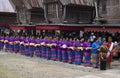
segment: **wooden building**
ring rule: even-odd
[[[11,2],[14,6],[16,10],[17,14],[17,23],[20,24],[35,24],[43,22],[42,23],[45,21],[44,16],[44,11],[42,3],[41,5],[42,1],[43,0],[10,0]]]
[[[61,23],[72,24],[87,24],[85,23],[89,24],[93,22],[94,16],[95,15],[94,11],[94,7],[93,0],[8,0],[11,4],[14,9],[15,9],[16,14],[14,17],[12,14],[8,14],[15,20],[13,24],[29,24],[48,23],[57,24]],[[2,14],[1,17],[3,16]]]
[[[117,30],[119,33],[120,29],[120,0],[0,0],[0,25],[2,26],[12,24],[14,25],[10,25],[11,30],[12,29],[23,30],[68,30],[72,31],[70,30],[93,31],[106,31],[110,32],[112,31],[116,32]],[[94,24],[97,16],[99,23]],[[4,3],[4,1],[6,1],[9,3]],[[97,6],[95,5],[96,3],[95,1],[97,1]]]
[[[107,21],[104,23],[109,24],[120,24],[120,0],[98,0],[99,14],[100,21],[101,20]]]
[[[43,0],[44,2],[45,9],[45,13],[46,21],[49,23],[57,24],[60,23],[67,23],[71,24],[69,23],[73,24],[86,23],[92,23],[94,18],[94,7],[93,0]]]
[[[0,0],[0,23],[3,24],[15,24],[16,20],[16,13],[14,8],[11,4],[9,0]]]

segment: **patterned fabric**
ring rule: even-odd
[[[51,48],[50,47],[46,47],[46,57],[49,61],[51,58]]]
[[[9,49],[9,43],[7,43],[5,44],[6,50],[7,52]]]
[[[89,51],[84,51],[84,66],[90,66],[91,64],[90,59],[91,61],[91,52]]]
[[[35,47],[34,46],[30,46],[29,49],[30,56],[33,57],[34,55]]]
[[[93,67],[97,67],[98,65],[99,60],[98,55],[99,54],[92,54],[91,57],[91,62]]]
[[[14,48],[14,45],[11,45],[10,43],[9,47],[9,51],[12,52],[13,52]]]
[[[68,49],[67,53],[68,51],[67,55],[68,53],[68,63],[74,63],[74,60],[75,56],[74,58],[75,54],[74,51],[70,49]]]
[[[62,54],[61,49],[62,48],[58,47],[57,51],[58,55],[57,53],[58,59],[58,61],[61,61],[62,59]]]
[[[97,66],[98,68],[99,57],[98,56],[99,52],[98,49],[94,49],[94,48],[98,48],[100,45],[97,43],[93,43],[92,46],[93,50],[92,51],[91,60],[92,66],[96,68]]]
[[[41,48],[42,58],[46,58],[46,47],[45,46],[41,46]]]
[[[58,58],[57,56],[58,60],[58,61],[62,61],[62,51],[60,45],[61,47],[62,43],[61,41],[56,42],[58,43],[57,51],[58,55],[57,53]]]
[[[67,49],[62,49],[62,62],[68,62],[68,60]]]
[[[82,51],[75,51],[75,63],[76,65],[80,65],[82,62]]]
[[[56,61],[57,59],[57,47],[52,47],[51,50],[51,60],[52,60]]]
[[[25,46],[25,54],[26,56],[30,56],[29,50],[29,46]]]
[[[91,50],[90,49],[86,50],[86,48],[83,52],[84,58],[84,66],[90,66],[91,64],[91,60],[90,62],[91,58]],[[84,45],[85,48],[90,47],[91,47],[91,43],[87,42],[85,42]]]
[[[2,42],[0,42],[0,48],[2,51],[4,47],[4,43]]]
[[[107,59],[108,64],[109,63],[112,62],[113,56],[113,52],[111,52],[110,53],[110,54],[108,58]],[[108,48],[109,49],[112,43],[113,42],[109,43],[109,41],[106,45]],[[114,47],[115,48],[114,45],[112,51],[113,51]]]
[[[21,55],[25,55],[25,49],[24,45],[20,45],[20,51]]]
[[[20,48],[19,44],[15,44],[14,47],[14,52],[17,53],[19,52],[19,48]]]

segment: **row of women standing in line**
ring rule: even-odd
[[[84,66],[90,66],[92,65],[94,67],[98,66],[98,58],[95,57],[98,55],[98,51],[97,48],[103,43],[100,40],[96,42],[98,44],[90,44],[92,43],[88,40],[90,39],[84,40],[84,38],[78,39],[73,40],[72,38],[68,39],[69,38],[61,38],[59,39],[55,37],[52,38],[50,35],[49,37],[47,36],[43,38],[37,37],[39,38],[29,37],[31,38],[27,37],[22,37],[24,36],[20,37],[19,36],[11,37],[7,37],[9,36],[5,37],[1,36],[0,39],[0,48],[1,50],[5,48],[5,50],[9,52],[13,52],[17,53],[19,52],[23,55],[29,56],[33,57],[34,55],[34,54],[38,57],[48,59],[48,60],[61,61],[67,63],[71,63],[71,64],[73,63],[78,65],[82,64],[83,61]],[[92,58],[91,56],[92,54]]]

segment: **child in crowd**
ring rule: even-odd
[[[106,58],[108,50],[108,49],[105,42],[104,42],[102,46],[100,48],[99,58],[100,60],[100,70],[106,70],[106,66],[107,56]]]

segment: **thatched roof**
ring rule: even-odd
[[[16,6],[21,6],[23,4],[23,0],[8,0]]]
[[[38,8],[42,8],[43,7],[42,2],[42,0],[11,0],[15,6],[20,7],[22,7],[24,5],[27,9]]]
[[[28,2],[31,6],[32,7],[34,7],[39,8],[40,6],[38,2],[38,0],[27,0]]]
[[[43,8],[43,1],[45,0],[38,0],[39,6]]]
[[[90,6],[94,6],[93,1],[94,0],[60,0],[60,1],[63,5],[67,5],[71,4],[80,5]]]
[[[10,2],[9,0],[0,0],[0,12],[8,12],[15,13],[15,9],[14,8]]]

